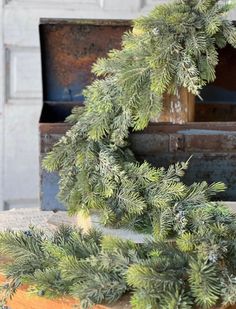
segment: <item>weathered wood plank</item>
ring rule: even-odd
[[[161,115],[151,120],[154,122],[167,122],[175,124],[181,124],[186,123],[192,121],[194,121],[195,113],[195,97],[191,94],[184,88],[180,88],[177,94],[175,95],[166,94],[164,97],[163,104],[163,108]]]
[[[74,305],[79,305],[79,301],[72,298],[51,299],[47,299],[42,297],[30,295],[27,291],[28,287],[26,285],[22,285],[18,290],[12,299],[8,301],[7,305],[13,309],[51,309],[72,309]],[[110,305],[95,305],[92,309],[131,309],[131,306],[129,304],[129,296],[127,295],[120,300],[114,304]],[[3,275],[0,275],[0,283],[6,282]]]

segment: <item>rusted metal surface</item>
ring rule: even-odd
[[[144,132],[137,132],[130,137],[131,145],[135,152],[137,157],[141,161],[146,160],[155,166],[161,167],[162,166],[166,167],[179,161],[186,161],[192,156],[188,169],[183,179],[186,184],[191,184],[194,182],[206,181],[209,183],[216,181],[223,181],[227,186],[226,193],[222,193],[217,196],[218,199],[236,201],[236,195],[236,127],[235,123],[210,123],[206,124],[200,123],[190,123],[192,124],[179,125],[161,124],[149,126]]]
[[[39,127],[41,134],[42,137],[47,134],[63,134],[71,128],[71,125],[64,123],[43,123],[39,124]]]
[[[159,124],[151,125],[142,132],[138,132],[131,134],[130,140],[132,149],[140,161],[146,160],[158,167],[162,166],[167,167],[171,164],[181,161],[186,161],[192,156],[189,167],[183,180],[189,185],[195,181],[206,181],[210,183],[214,181],[224,181],[228,188],[226,192],[219,195],[217,198],[224,200],[236,200],[236,123],[193,123],[183,125]],[[64,124],[56,124],[54,134],[51,126],[47,124],[42,126],[46,126],[50,133],[44,134],[41,139],[41,148],[43,153],[48,152],[52,146],[59,138],[63,134],[69,129],[69,126]],[[56,174],[51,175],[44,172],[43,176],[44,182],[42,186],[45,191],[50,198],[44,200],[44,205],[49,205],[52,201],[53,195],[55,196],[58,190],[57,183],[59,179]],[[64,209],[61,204],[59,209]]]
[[[236,154],[236,131],[209,130],[189,129],[181,130],[175,132],[167,132],[145,133],[142,132],[138,133],[134,133],[131,138],[132,147],[136,153],[140,154],[160,154],[163,152],[178,153],[182,152],[191,153],[207,153],[215,154],[219,153]]]
[[[156,134],[156,133],[145,134],[139,133],[141,134],[134,134],[131,136],[132,150],[137,154],[143,154],[145,153],[146,155],[163,152],[168,152],[169,150],[169,138],[168,134],[160,133]]]
[[[209,183],[215,181],[224,181],[228,187],[227,191],[216,198],[227,200],[236,200],[236,85],[235,81],[236,77],[236,51],[227,46],[220,54],[220,59],[216,73],[217,77],[215,82],[206,87],[202,92],[203,102],[198,102],[195,106],[195,122],[190,122],[183,124],[157,123],[151,123],[144,131],[131,134],[130,140],[132,148],[140,161],[146,160],[157,166],[168,166],[173,163],[188,160],[192,156],[189,168],[183,180],[188,184],[198,181],[205,180]],[[103,20],[42,20],[40,27],[42,53],[43,89],[44,105],[40,121],[41,149],[42,157],[50,150],[55,142],[71,127],[63,122],[70,113],[72,108],[79,105],[82,109],[84,99],[82,93],[83,89],[93,81],[94,77],[90,68],[97,58],[105,56],[111,48],[120,48],[121,37],[126,30],[130,29],[129,21]],[[57,174],[49,174],[42,170],[41,184],[42,190],[42,209],[63,209],[63,206],[55,198],[58,188],[59,178]],[[191,117],[186,119],[186,121],[192,120],[194,113],[192,108]],[[184,101],[194,103],[193,98],[188,98]],[[177,116],[173,111],[173,117]]]
[[[167,123],[150,123],[149,126],[142,131],[142,134],[161,133],[175,133],[179,131],[190,130],[205,130],[226,131],[230,132],[232,131],[236,131],[236,122],[227,122],[204,123],[192,122],[194,123],[181,124],[183,125],[175,124],[175,125]],[[47,134],[63,134],[71,128],[71,125],[64,123],[40,123],[39,125],[40,131],[42,135]],[[140,134],[140,132],[135,132],[132,134]]]
[[[62,129],[60,133],[58,133],[54,132],[41,134],[40,144],[41,150],[41,155],[47,154],[51,150],[53,146],[65,132],[63,132]],[[61,129],[60,126],[59,129]],[[65,126],[64,128],[66,128]],[[67,128],[69,128],[68,126]]]
[[[131,28],[130,21],[122,20],[53,20],[41,20],[40,31],[43,83],[43,96],[44,102],[39,125],[41,149],[41,160],[48,151],[50,151],[53,145],[70,127],[63,123],[66,117],[70,114],[72,109],[76,106],[83,106],[84,97],[82,93],[85,87],[92,82],[94,76],[91,72],[92,65],[98,57],[102,57],[106,56],[107,52],[112,49],[119,49],[121,46],[121,39],[125,31]],[[56,197],[58,189],[59,176],[55,173],[48,173],[42,170],[41,173],[41,208],[44,210],[65,210],[64,206],[58,201]]]
[[[54,172],[52,173],[42,169],[41,171],[40,188],[40,195],[41,209],[46,211],[51,210],[62,210],[62,211],[66,210],[65,206],[58,200],[57,196],[59,189],[59,183],[60,179],[58,173]],[[51,150],[53,146],[60,138],[69,128],[71,127],[63,123],[59,124],[55,124],[40,124],[40,163],[47,153]]]
[[[236,131],[236,122],[189,122],[191,123],[184,124],[180,124],[160,123],[150,123],[149,126],[142,131],[143,134],[158,133],[158,132],[167,133],[175,133],[179,131],[194,129],[199,130],[206,130],[227,131]],[[133,134],[139,134],[139,132],[137,132]]]
[[[145,154],[137,156],[139,160],[146,160],[152,164],[158,167],[162,167],[163,166],[167,168],[170,164],[173,164],[179,161],[186,161],[192,156],[190,161],[188,170],[183,178],[183,180],[186,184],[190,185],[194,182],[207,181],[209,184],[216,181],[224,182],[227,186],[227,189],[224,193],[218,194],[216,198],[217,200],[234,201],[236,200],[236,154],[220,153],[210,153],[178,152],[169,153],[171,152],[163,153],[158,154],[148,155]]]
[[[206,122],[204,121],[210,122],[214,122],[219,121],[223,122],[223,121],[227,122],[231,122],[236,121],[236,104],[230,104],[222,102],[214,103],[204,102],[200,103],[198,102],[195,106],[195,121]]]
[[[197,152],[206,153],[211,153],[215,154],[224,152],[231,153],[236,153],[236,131],[230,131],[232,132],[225,131],[203,130],[185,130],[187,131],[178,132],[182,134],[184,141],[184,151],[190,151],[194,153]]]
[[[44,96],[44,101],[71,102],[75,102],[79,105],[84,100],[82,92],[87,85],[95,78],[91,72],[91,68],[98,57],[103,57],[112,49],[119,49],[121,46],[121,38],[125,31],[130,29],[130,21],[108,20],[43,20],[40,26],[41,47],[42,55],[43,88]]]
[[[215,153],[224,151],[227,152],[236,152],[236,123],[192,123],[180,125],[175,125],[165,123],[167,124],[150,124],[143,132],[135,132],[132,137],[134,150],[139,152],[139,148],[148,153],[160,152],[165,150],[170,152],[181,151],[191,151],[195,152],[198,151]],[[64,123],[59,123],[53,124],[47,123],[49,124],[40,124],[41,138],[41,152],[44,153],[48,152],[62,134],[69,130],[71,126]],[[148,138],[144,136],[148,134]]]

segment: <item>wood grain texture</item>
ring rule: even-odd
[[[159,117],[158,117],[152,122],[166,122],[176,124],[183,124],[185,123],[194,121],[195,113],[195,99],[194,95],[190,94],[185,88],[180,88],[177,94],[178,95],[173,95],[167,94],[164,96],[163,105],[163,109]]]

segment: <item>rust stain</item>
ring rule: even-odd
[[[220,130],[227,131],[236,131],[236,122],[189,122],[191,123],[181,124],[161,123],[150,123],[149,126],[142,131],[143,134],[158,133],[158,132],[167,133],[173,133],[184,130],[198,129],[199,130],[213,130],[222,131]],[[140,134],[140,132],[135,132],[132,134]]]
[[[43,25],[42,30],[43,40],[43,44],[47,50],[49,57],[48,62],[53,71],[53,74],[60,84],[67,88],[72,83],[78,81],[78,78],[82,78],[84,83],[89,84],[94,77],[91,73],[91,67],[98,57],[104,57],[110,49],[121,49],[121,38],[124,32],[130,28],[127,26],[118,26],[102,25],[102,27],[97,25],[80,25],[76,24],[68,25],[58,24],[56,25]]]
[[[40,132],[42,135],[49,134],[61,134],[61,135],[66,133],[71,127],[72,126],[65,123],[41,123],[39,126]]]

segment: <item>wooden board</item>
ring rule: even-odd
[[[8,301],[7,305],[12,309],[67,309],[80,308],[78,307],[74,307],[75,305],[79,305],[79,301],[72,298],[50,299],[48,299],[41,297],[31,295],[27,292],[28,286],[24,285],[19,288],[13,299]],[[97,305],[92,308],[94,309],[131,309],[131,306],[129,304],[129,296],[125,296],[115,304],[106,306],[104,305]],[[5,282],[4,276],[0,275],[0,284]]]
[[[78,300],[75,300],[71,298],[63,298],[55,300],[47,299],[41,297],[29,295],[27,291],[27,286],[23,285],[25,286],[20,287],[12,300],[11,300],[6,304],[12,309],[68,309],[79,308]],[[129,303],[130,298],[129,294],[124,296],[118,302],[112,305],[96,305],[91,309],[132,309]],[[232,306],[226,307],[215,307],[211,309],[236,309],[236,305]],[[5,282],[4,276],[0,275],[0,284]],[[78,307],[74,307],[76,304]]]
[[[195,96],[191,94],[184,88],[180,88],[177,94],[178,95],[174,95],[166,94],[164,97],[163,104],[163,108],[161,114],[157,117],[153,119],[152,118],[152,122],[158,122],[178,124],[183,124],[189,122],[194,121],[195,115]]]

